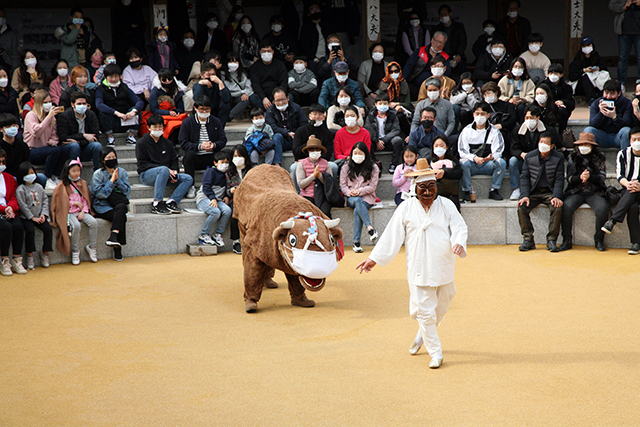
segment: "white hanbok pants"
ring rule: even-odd
[[[419,286],[409,285],[410,291],[410,316],[419,322],[419,331],[426,348],[432,358],[443,358],[440,340],[437,331],[437,327],[440,323],[447,312],[451,301],[454,297],[456,293],[454,282],[439,287]]]

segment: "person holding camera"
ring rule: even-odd
[[[603,89],[603,96],[595,100],[590,107],[590,116],[589,125],[583,131],[595,135],[597,144],[601,148],[610,148],[614,147],[624,150],[629,146],[629,133],[633,118],[633,107],[631,101],[621,94],[621,83],[616,79],[611,79],[604,84]]]

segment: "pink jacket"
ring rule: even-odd
[[[397,193],[404,192],[409,192],[411,183],[411,179],[405,177],[404,175],[405,171],[409,170],[416,170],[416,165],[408,166],[404,163],[397,166],[394,173],[392,181],[393,186],[397,188]]]
[[[49,88],[49,92],[53,103],[55,105],[59,105],[62,89],[61,83],[60,80],[60,76],[57,77],[57,78],[52,81]],[[70,81],[68,79],[68,85],[70,85]]]
[[[354,181],[350,180],[348,176],[349,172],[349,164],[345,163],[340,172],[340,189],[345,197],[347,197],[351,190],[360,190],[360,197],[366,202],[371,205],[375,204],[376,198],[375,191],[378,183],[379,171],[378,167],[374,164],[370,181],[365,182],[362,176],[358,175]]]
[[[35,112],[36,111],[30,111],[26,116],[24,120],[24,142],[26,142],[31,149],[47,146],[47,142],[51,141],[58,145],[59,141],[57,133],[55,118],[47,115],[41,124]]]

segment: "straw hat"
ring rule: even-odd
[[[321,141],[318,139],[314,137],[310,137],[305,147],[301,148],[303,152],[308,152],[308,150],[313,149],[320,149],[324,155],[325,152],[326,154],[326,147],[323,146]]]
[[[586,132],[582,132],[579,136],[578,140],[574,142],[574,145],[585,144],[589,144],[594,146],[598,146],[598,145],[595,140],[595,136],[591,133]]]
[[[416,170],[407,172],[405,174],[406,177],[414,177],[429,176],[431,175],[435,176],[436,172],[431,168],[427,159],[423,158],[419,158],[416,163]]]

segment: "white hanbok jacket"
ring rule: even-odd
[[[454,282],[455,262],[455,256],[452,251],[452,247],[456,244],[462,245],[466,251],[468,232],[466,224],[452,201],[447,198],[438,196],[434,201],[430,209],[426,211],[418,199],[413,197],[399,205],[369,257],[378,264],[384,267],[392,261],[398,253],[404,242],[407,262],[407,278],[410,285],[437,287]]]

